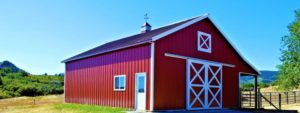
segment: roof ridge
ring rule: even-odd
[[[150,32],[153,31],[166,27],[177,24],[182,22],[189,21],[190,21],[199,17],[205,16],[210,14],[206,13],[204,14],[199,16],[195,16],[191,18],[188,18],[181,20],[175,22],[160,26],[150,31]],[[131,37],[143,34],[145,33],[136,33],[138,34],[133,34],[122,38],[110,41],[106,43],[102,44],[103,45],[114,42],[120,40]],[[147,31],[146,33],[148,33]]]
[[[199,17],[210,15],[207,13],[205,13],[199,16],[195,16],[190,18],[183,19],[175,22],[160,26],[150,31],[150,32],[155,30],[170,26],[176,24],[187,21],[190,21]],[[136,33],[138,34],[133,34],[119,39],[113,40],[103,44],[102,45],[113,42],[124,39],[125,38],[132,37],[138,35],[145,34],[143,33]]]
[[[199,16],[195,16],[190,18],[186,18],[175,22],[164,25],[157,27],[160,28],[165,27],[176,24],[186,21],[190,20],[188,21],[190,21],[197,18],[205,16],[208,16],[209,14],[210,13],[205,13]],[[155,29],[154,28],[154,30],[155,30]]]

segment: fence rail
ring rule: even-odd
[[[292,104],[296,103],[300,103],[300,91],[281,92],[262,92],[258,91],[258,103],[259,108],[263,108],[272,106],[273,107],[276,109],[281,109],[281,105]],[[254,108],[255,106],[255,92],[253,91],[242,91],[241,94],[241,107],[244,108]]]

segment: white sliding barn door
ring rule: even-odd
[[[194,60],[189,59],[188,61],[187,59],[187,70],[186,81],[187,85],[186,96],[187,94],[186,103],[186,108],[189,110],[213,109],[221,109],[222,107],[222,65],[209,62]]]

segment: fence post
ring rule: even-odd
[[[239,107],[242,108],[242,91],[240,87],[239,90]]]
[[[294,95],[294,103],[297,103],[296,94],[295,90],[293,93]]]
[[[279,92],[278,95],[279,93],[278,98],[279,102],[278,100],[279,104],[278,102],[280,111],[281,109],[281,94]]]
[[[288,100],[289,102],[288,92],[286,92],[286,101],[287,105],[289,103]]]
[[[269,92],[269,100],[272,104],[272,94],[273,93]]]
[[[251,92],[250,90],[250,107],[251,107],[251,103],[253,102],[251,102],[252,98],[251,97],[252,97]]]
[[[262,93],[260,92],[260,88],[257,88],[257,92],[258,104],[258,108],[262,108],[262,98],[261,97]]]

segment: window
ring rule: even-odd
[[[118,75],[114,76],[114,90],[117,91],[125,91],[126,87],[126,76],[124,75]]]
[[[197,35],[198,39],[197,46],[198,44],[198,51],[204,52],[211,53],[212,45],[212,39],[210,34],[199,31],[198,31]]]
[[[145,91],[145,76],[139,76],[138,79],[138,93],[144,93]]]

